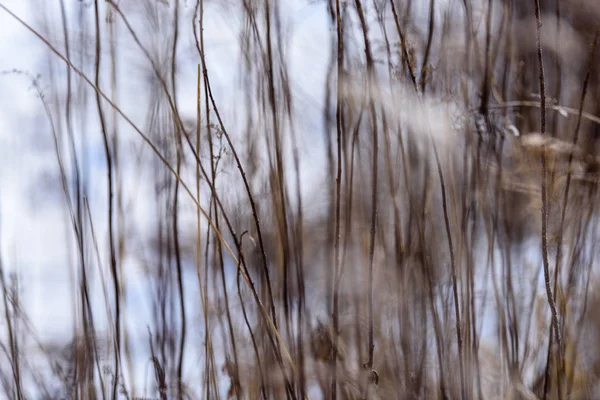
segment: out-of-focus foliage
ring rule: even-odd
[[[16,16],[3,4],[0,12],[29,21],[21,27],[44,45],[48,59],[30,71],[4,74],[1,79],[33,79],[41,130],[52,139],[46,152],[56,168],[50,190],[62,196],[53,204],[65,214],[67,265],[56,266],[71,272],[72,336],[51,342],[41,337],[21,295],[29,281],[8,278],[19,262],[1,254],[3,303],[1,385],[8,398],[312,399],[591,399],[600,396],[599,314],[596,309],[600,106],[598,38],[600,7],[594,0],[543,1],[538,17],[532,1],[296,0],[95,1],[57,2],[32,1],[30,16]],[[53,299],[43,302],[51,311]]]

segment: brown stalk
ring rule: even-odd
[[[334,285],[333,289],[332,310],[333,340],[333,345],[331,362],[332,366],[331,397],[333,400],[337,400],[337,365],[339,333],[339,285],[337,283],[341,277],[337,271],[341,269],[340,248],[340,240],[341,234],[340,223],[341,201],[342,159],[342,136],[343,110],[342,87],[344,48],[341,13],[340,1],[336,0],[335,7],[335,16],[337,36],[337,68],[336,101],[336,118],[337,170],[335,184],[334,256],[335,258],[333,279]]]
[[[101,103],[101,98],[99,92],[96,92],[96,103],[104,141],[104,149],[107,168],[108,212],[108,226],[110,261],[110,269],[112,277],[115,306],[115,346],[114,351],[115,355],[114,368],[115,378],[112,387],[112,398],[116,400],[118,387],[121,347],[121,309],[119,275],[117,269],[114,239],[113,182],[113,164],[104,114]],[[95,44],[95,79],[94,86],[99,87],[101,56],[101,45],[98,1],[96,0],[94,4],[95,28],[96,37]]]
[[[547,173],[548,163],[545,143],[544,142],[541,156],[542,174],[541,178],[542,206],[542,252],[545,284],[547,299],[552,315],[552,323],[557,344],[557,381],[558,399],[562,400],[563,396],[562,389],[562,372],[563,358],[562,340],[557,309],[550,279],[548,252],[548,211],[547,186]],[[534,0],[536,24],[536,33],[537,53],[539,72],[539,80],[541,100],[540,117],[541,131],[542,135],[546,135],[546,94],[543,61],[543,56],[541,44],[541,29],[542,23],[540,13],[540,5],[539,0]]]
[[[368,361],[363,365],[370,375],[365,391],[365,398],[369,398],[369,387],[373,382],[376,386],[379,380],[377,372],[373,369],[374,365],[374,320],[373,296],[374,262],[375,243],[378,209],[378,154],[379,150],[378,145],[378,139],[377,114],[374,102],[373,94],[374,86],[376,86],[374,63],[370,42],[368,36],[368,27],[362,5],[361,0],[355,0],[355,5],[361,26],[367,67],[367,92],[370,96],[371,127],[373,140],[372,173],[371,212],[371,219],[369,245],[368,276]]]

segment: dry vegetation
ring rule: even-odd
[[[60,202],[70,234],[73,299],[72,337],[56,344],[41,340],[19,294],[28,283],[19,279],[6,255],[0,260],[3,301],[1,385],[7,398],[151,399],[600,399],[600,314],[597,309],[598,175],[600,171],[600,56],[597,49],[600,7],[595,0],[427,0],[199,0],[73,1],[32,1],[34,14],[16,16],[0,2],[0,11],[21,20],[23,29],[45,46],[49,56],[40,70],[11,72],[1,79],[30,79],[38,96],[41,130],[52,138]],[[330,42],[309,43],[329,55],[326,71],[294,67],[293,9],[327,16],[308,23],[326,23]],[[220,29],[237,34],[236,63],[237,94],[222,93],[207,42]],[[296,86],[295,76],[323,72],[320,91],[308,95]],[[127,92],[132,77],[145,82],[144,94]],[[141,302],[151,309],[150,319],[139,322]],[[146,190],[132,196],[132,177]],[[218,14],[232,25],[214,27]],[[185,91],[195,93],[194,104],[183,100]],[[181,79],[183,70],[191,71],[196,80]],[[103,171],[91,179],[92,162]]]

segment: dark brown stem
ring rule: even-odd
[[[546,145],[544,141],[542,145],[541,164],[542,168],[541,183],[542,209],[542,251],[544,275],[545,285],[548,303],[550,307],[552,316],[552,324],[554,327],[554,333],[558,349],[557,354],[557,381],[558,399],[562,400],[563,396],[562,389],[562,339],[559,324],[559,320],[554,295],[552,291],[549,268],[548,243],[548,210],[547,187],[547,160]],[[541,102],[540,114],[541,134],[546,136],[546,93],[543,62],[543,56],[541,44],[541,27],[542,25],[539,0],[534,0],[536,24],[536,33],[537,55],[539,67],[539,79]]]
[[[373,297],[374,263],[375,242],[378,210],[377,206],[378,198],[378,126],[377,122],[378,118],[374,101],[374,87],[376,84],[374,66],[374,62],[370,42],[368,36],[368,26],[361,2],[360,0],[355,0],[355,4],[361,25],[367,68],[367,91],[369,95],[371,118],[371,124],[373,143],[372,168],[371,217],[369,244],[368,277],[368,360],[365,365],[370,375],[368,384],[366,388],[366,398],[368,398],[369,391],[369,387],[373,381],[374,371],[374,320]]]
[[[112,389],[112,398],[116,399],[118,395],[117,391],[119,378],[120,357],[121,349],[121,320],[120,315],[121,311],[120,288],[119,276],[117,266],[114,238],[114,234],[113,177],[113,163],[109,140],[104,114],[102,107],[100,93],[95,91],[96,103],[103,136],[105,156],[107,168],[108,212],[108,227],[110,259],[110,268],[113,285],[114,298],[115,304],[115,342],[114,379]],[[95,79],[94,86],[99,87],[100,68],[101,60],[101,45],[98,0],[94,1],[96,38],[95,44],[96,48],[95,71]]]
[[[333,400],[337,400],[337,364],[338,350],[339,328],[339,286],[337,283],[341,277],[338,276],[341,265],[340,239],[341,235],[340,223],[341,205],[342,154],[342,120],[343,116],[342,89],[344,46],[341,15],[340,0],[336,0],[335,11],[337,38],[337,79],[336,102],[336,121],[337,155],[337,170],[335,186],[335,207],[334,256],[335,258],[333,280],[332,319],[333,330],[332,369],[331,396]]]

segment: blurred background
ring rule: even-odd
[[[598,338],[598,198],[600,102],[598,41],[600,8],[593,0],[526,2],[515,0],[104,0],[0,0],[0,311],[0,389],[9,399],[588,399],[600,396]]]

